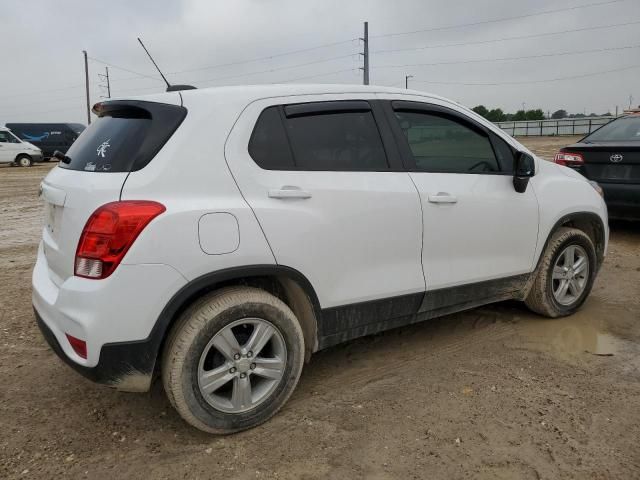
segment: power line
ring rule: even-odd
[[[411,31],[399,32],[371,36],[371,38],[384,38],[408,35],[419,33],[438,31],[481,25],[514,20],[538,16],[548,15],[550,14],[580,9],[619,3],[628,0],[609,0],[605,1],[571,7],[567,7],[528,14],[519,15],[488,20],[475,22],[430,28]]]
[[[536,34],[506,37],[495,39],[467,42],[429,45],[418,47],[392,49],[378,50],[372,52],[372,53],[381,54],[401,52],[416,51],[439,48],[463,46],[476,45],[523,39],[536,38],[577,32],[588,31],[640,24],[640,20],[631,22],[607,25],[566,30]]]
[[[295,81],[304,80],[312,78],[315,78],[323,76],[327,76],[335,74],[349,72],[354,72],[358,70],[355,68],[350,68],[348,69],[344,69],[320,74],[312,75],[290,79],[287,80],[281,83],[290,83]],[[277,83],[279,82],[275,82],[273,83]]]
[[[75,84],[77,85],[72,85],[64,87],[57,88],[34,92],[27,92],[8,95],[0,98],[0,99],[5,98],[10,98],[35,95],[35,94],[48,93],[65,90],[76,88],[84,87],[84,84]]]
[[[548,79],[532,80],[521,81],[501,82],[466,82],[444,81],[433,81],[413,80],[417,83],[441,85],[479,86],[493,86],[516,85],[535,84],[577,79],[624,71],[640,68],[640,65],[633,65],[616,69],[594,72],[583,74]]]
[[[612,47],[599,49],[565,52],[550,53],[525,56],[482,59],[473,59],[458,61],[452,61],[425,63],[394,65],[387,65],[375,66],[372,68],[398,68],[411,67],[430,66],[449,65],[490,62],[499,61],[505,61],[552,57],[559,56],[574,55],[592,53],[597,53],[611,51],[616,51],[636,48],[640,48],[640,44],[636,45],[619,47]]]
[[[194,80],[194,83],[207,82],[214,82],[219,80],[223,80],[255,75],[259,74],[270,73],[278,71],[307,66],[315,64],[322,63],[345,58],[352,57],[356,54],[348,54],[319,60],[292,65],[257,71],[240,74],[226,76],[207,79],[201,80]]]
[[[144,77],[158,81],[163,81],[155,76],[144,74],[130,69],[113,64],[90,56],[88,58],[94,61],[105,65],[114,68],[143,77]]]
[[[357,38],[329,43],[317,46],[289,51],[267,56],[254,58],[246,60],[231,62],[222,64],[218,64],[196,68],[170,72],[168,74],[173,75],[177,74],[193,72],[238,65],[257,62],[264,60],[269,60],[299,53],[303,53],[329,47],[357,41]]]

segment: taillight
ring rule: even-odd
[[[151,201],[134,200],[136,201],[119,201],[106,204],[98,208],[91,216],[87,222],[81,235],[76,252],[74,272],[76,276],[94,279],[102,279],[108,277],[116,268],[137,237],[151,220],[166,210],[162,204]]]
[[[584,162],[583,156],[579,153],[565,152],[561,151],[555,154],[554,162],[561,165],[570,166],[578,166],[583,164]]]

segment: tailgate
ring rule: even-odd
[[[137,100],[112,100],[95,105],[93,111],[100,117],[84,130],[68,151],[66,159],[58,164],[46,177],[41,185],[41,195],[45,203],[45,217],[43,233],[43,248],[52,281],[58,285],[74,274],[75,254],[81,234],[88,219],[97,208],[107,203],[119,200],[123,185],[129,173],[144,168],[154,157],[178,127],[186,115],[186,109],[178,105]],[[167,94],[162,99],[180,100],[178,96]]]

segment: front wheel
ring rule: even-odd
[[[30,167],[33,165],[33,161],[31,157],[27,155],[21,155],[16,159],[16,162],[19,166],[24,167]]]
[[[597,272],[597,259],[595,249],[590,237],[580,230],[572,228],[562,227],[555,232],[550,240],[541,260],[533,285],[525,301],[526,305],[536,313],[552,318],[569,315],[577,311],[586,299],[590,292]]]
[[[284,405],[296,386],[304,363],[304,342],[302,330],[293,312],[282,301],[263,290],[246,287],[231,287],[206,295],[186,310],[172,330],[163,353],[162,374],[164,388],[171,403],[186,421],[197,428],[210,433],[226,434],[254,427],[269,419]]]

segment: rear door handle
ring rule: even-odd
[[[457,197],[445,192],[439,192],[436,194],[428,196],[428,201],[431,203],[454,204],[457,203]]]
[[[300,188],[295,186],[284,186],[278,189],[269,190],[268,195],[269,198],[286,199],[307,199],[312,197],[311,193]]]

